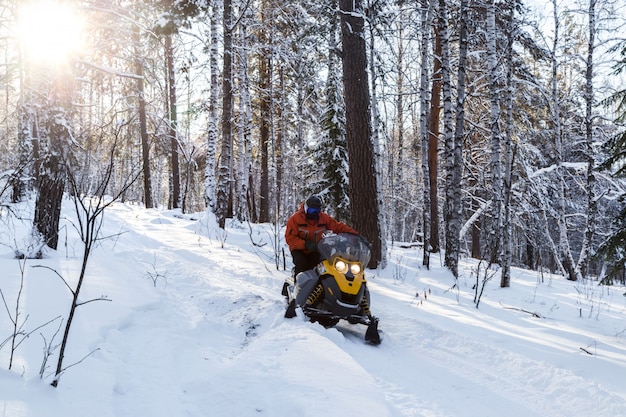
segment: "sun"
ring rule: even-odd
[[[47,67],[66,64],[70,58],[80,50],[81,42],[82,22],[76,9],[68,2],[49,0],[23,1],[18,13],[19,43],[24,56],[30,63],[42,65]]]

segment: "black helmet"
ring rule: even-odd
[[[322,208],[322,203],[321,199],[316,195],[311,196],[305,201],[304,208],[305,215],[309,218],[313,219],[318,217],[320,212]]]

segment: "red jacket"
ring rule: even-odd
[[[318,219],[312,220],[306,219],[304,208],[304,203],[302,203],[298,211],[289,218],[286,225],[285,238],[290,251],[297,250],[302,250],[308,252],[305,248],[305,244],[306,240],[318,242],[325,231],[332,231],[335,233],[347,233],[358,234],[358,232],[345,224],[336,220],[326,213],[321,212]]]

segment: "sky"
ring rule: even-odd
[[[547,272],[514,269],[510,288],[500,289],[497,272],[488,280],[478,307],[474,304],[477,262],[464,258],[458,283],[443,267],[439,255],[432,256],[430,271],[421,266],[421,249],[389,243],[389,260],[387,269],[367,271],[372,313],[379,318],[383,341],[378,347],[363,343],[364,326],[341,323],[329,329],[307,321],[300,310],[294,319],[283,318],[286,302],[280,293],[287,271],[276,268],[274,247],[286,252],[287,270],[292,266],[281,230],[271,225],[230,224],[221,232],[207,213],[190,214],[116,203],[105,211],[100,237],[89,261],[78,309],[70,331],[63,372],[56,388],[51,386],[58,358],[58,348],[82,259],[82,246],[76,235],[76,215],[69,200],[64,202],[59,250],[47,252],[44,260],[13,260],[15,251],[27,248],[32,202],[18,207],[24,221],[3,211],[0,218],[0,288],[5,303],[0,310],[0,417],[117,417],[250,416],[505,417],[626,417],[626,287],[606,287],[590,281],[571,282]],[[12,320],[18,310],[18,324],[29,337],[19,337],[10,371]]]

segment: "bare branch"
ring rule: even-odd
[[[58,372],[57,371],[56,376],[54,380],[51,384],[53,387],[57,387],[61,375],[68,369],[81,363],[96,352],[100,350],[100,348],[97,348],[90,352],[78,361],[65,367]]]
[[[92,302],[101,301],[112,301],[112,300],[103,296],[98,298],[88,300],[83,302],[79,302],[75,305],[78,307]]]
[[[52,268],[44,265],[34,265],[31,267],[36,268],[42,268],[50,270],[53,272],[60,278],[71,293],[74,294],[74,291],[70,286],[65,279],[59,272]]]
[[[513,307],[509,307],[505,306],[500,303],[504,309],[514,310],[529,314],[537,318],[543,318],[543,316],[542,316],[538,313],[526,310],[521,308]]]

